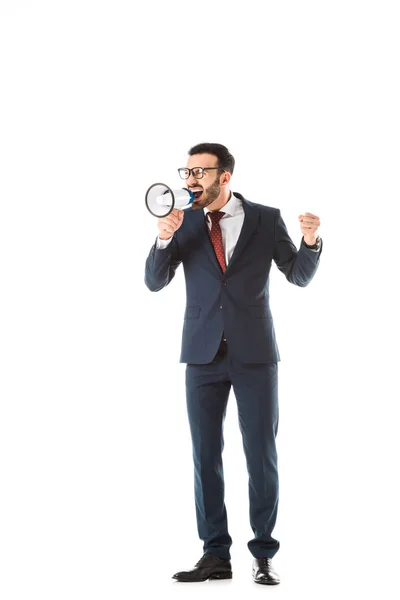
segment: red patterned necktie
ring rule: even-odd
[[[221,228],[219,222],[225,213],[220,211],[213,212],[209,211],[207,214],[211,221],[212,225],[210,235],[211,240],[219,263],[223,272],[225,272],[226,268],[225,256],[224,251],[222,239],[222,235]]]

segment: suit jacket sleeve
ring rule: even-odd
[[[277,209],[275,219],[275,235],[274,260],[279,270],[284,273],[288,281],[300,287],[304,287],[308,285],[317,271],[322,250],[322,238],[321,243],[320,251],[316,252],[306,247],[303,238],[298,251],[289,235],[279,209]]]
[[[168,285],[175,275],[175,271],[182,262],[180,257],[178,245],[175,234],[173,238],[166,248],[162,249],[157,249],[157,238],[151,249],[146,261],[145,268],[145,285],[152,291],[158,291]]]

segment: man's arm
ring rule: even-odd
[[[285,224],[281,216],[279,208],[277,209],[275,219],[275,248],[273,257],[279,270],[284,273],[289,282],[301,287],[307,286],[310,282],[315,274],[319,264],[320,257],[322,250],[322,240],[320,237],[319,248],[310,248],[306,246],[303,237],[298,251],[289,235]]]
[[[150,291],[159,291],[170,283],[175,275],[175,271],[182,262],[180,256],[178,243],[175,235],[168,240],[161,240],[158,236],[151,249],[146,261],[145,268],[145,283]]]

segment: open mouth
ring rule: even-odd
[[[202,189],[198,188],[193,188],[190,190],[194,195],[194,201],[198,200],[200,197],[203,191]]]

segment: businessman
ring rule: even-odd
[[[276,521],[279,495],[276,442],[278,426],[278,363],[280,359],[269,302],[269,276],[272,260],[291,283],[301,287],[308,285],[316,273],[322,250],[322,241],[318,233],[320,217],[307,212],[299,216],[302,237],[299,249],[292,242],[279,209],[252,202],[229,188],[236,160],[222,144],[203,143],[189,149],[187,164],[177,172],[195,196],[191,209],[173,211],[166,217],[158,219],[158,236],[146,260],[145,282],[150,291],[159,291],[171,282],[179,265],[183,265],[186,284],[186,307],[184,316],[180,362],[186,363],[186,397],[194,466],[194,491],[198,534],[203,543],[203,555],[193,568],[176,573],[173,577],[180,582],[204,581],[208,579],[230,579],[232,575],[230,550],[232,539],[228,531],[227,514],[224,500],[223,449],[223,426],[229,394],[232,386],[237,401],[239,420],[249,479],[250,523],[254,536],[247,544],[252,557],[252,576],[256,583],[272,585],[281,582],[271,560],[279,549],[279,542],[272,535]]]

